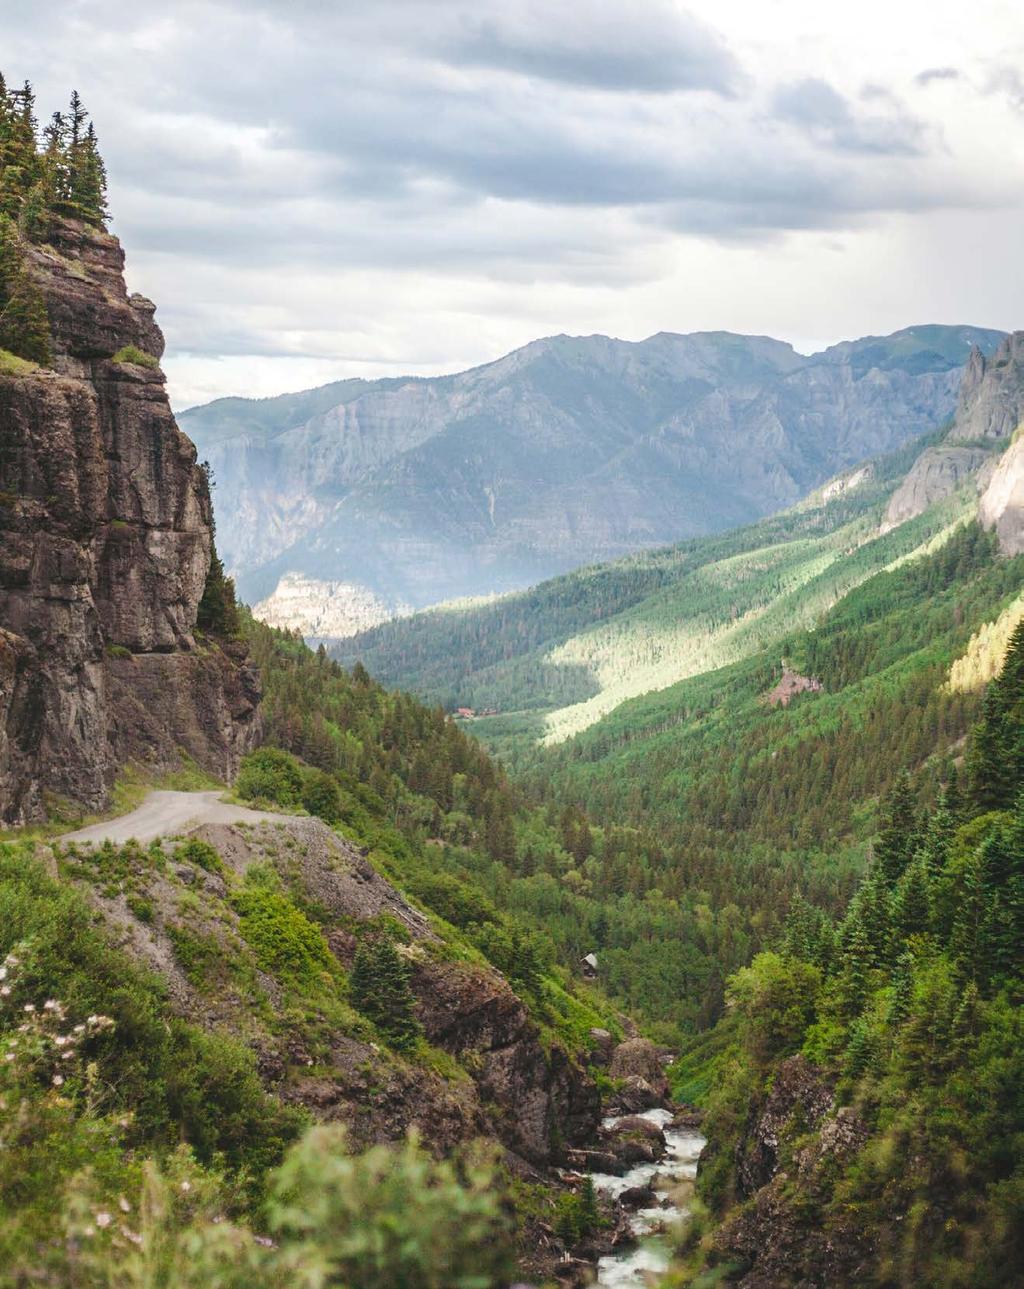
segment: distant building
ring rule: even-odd
[[[456,716],[465,719],[473,718],[475,715],[474,709],[466,707],[460,707],[456,709]]]
[[[585,955],[580,961],[580,969],[583,976],[589,979],[596,978],[598,974],[598,960],[596,954],[592,952]]]

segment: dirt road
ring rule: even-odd
[[[99,844],[107,840],[120,844],[132,838],[145,843],[162,835],[184,833],[204,824],[254,823],[280,820],[280,815],[220,802],[221,791],[188,792],[159,790],[151,792],[137,809],[128,814],[81,829],[63,836],[61,841],[91,842]]]

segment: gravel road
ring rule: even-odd
[[[255,823],[282,819],[280,815],[221,802],[221,791],[188,792],[160,790],[151,792],[137,809],[128,814],[86,827],[63,836],[62,841],[91,842],[99,844],[107,840],[119,844],[133,838],[140,842],[146,842],[163,835],[182,833],[206,824]]]

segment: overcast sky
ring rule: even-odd
[[[836,340],[928,321],[1024,328],[1024,10],[1017,0],[716,0],[334,0],[163,0],[151,5],[109,0],[0,0],[3,70],[9,81],[34,80],[43,117],[77,87],[94,115],[109,171],[113,226],[128,252],[129,286],[155,298],[169,347],[165,365],[178,408],[227,393],[264,395],[348,377],[444,372],[486,361],[542,334],[599,332],[636,340],[659,330],[724,329],[781,336],[806,352]]]

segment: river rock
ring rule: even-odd
[[[611,1114],[637,1114],[661,1106],[665,1095],[646,1080],[638,1076],[630,1076],[625,1079],[621,1087],[608,1099],[607,1108]]]
[[[654,1206],[657,1202],[657,1196],[652,1186],[648,1184],[626,1188],[618,1197],[620,1202],[624,1207],[634,1209]]]

